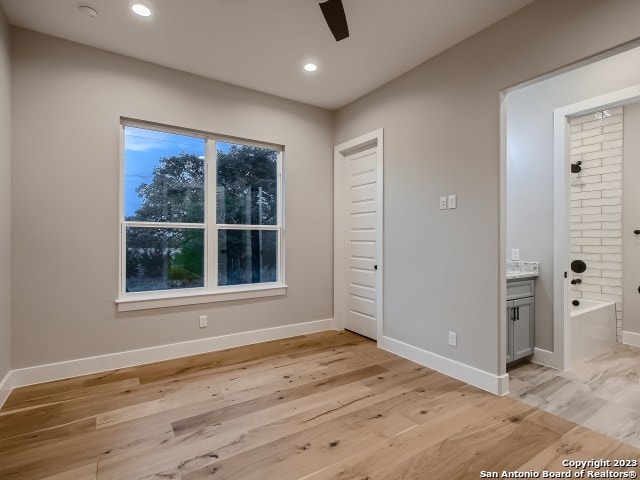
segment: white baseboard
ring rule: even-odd
[[[382,337],[378,342],[378,347],[432,369],[497,395],[506,395],[509,390],[509,378],[508,374],[498,376],[462,363],[430,352],[394,339],[387,337]]]
[[[83,375],[96,373],[150,363],[178,358],[279,339],[331,330],[333,326],[333,319],[328,319],[276,327],[196,340],[104,355],[73,360],[44,365],[12,370],[8,376],[11,387],[14,388]]]
[[[623,331],[622,334],[622,343],[628,345],[640,347],[640,334],[635,332]]]
[[[538,364],[559,370],[562,370],[562,359],[552,351],[542,349],[538,348],[534,348],[534,354],[531,361],[534,363]]]
[[[0,382],[0,407],[1,409],[10,394],[13,387],[12,380],[12,373],[10,370]]]

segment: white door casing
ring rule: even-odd
[[[334,308],[335,328],[340,329],[346,328],[373,339],[382,338],[383,244],[383,131],[377,130],[335,147],[334,164],[334,258]]]
[[[567,370],[571,369],[571,326],[569,310],[569,279],[564,277],[564,272],[569,272],[569,244],[570,232],[569,209],[570,202],[569,165],[569,138],[568,117],[584,115],[593,111],[621,106],[640,101],[640,84],[559,108],[554,110],[554,260],[554,349],[551,355],[544,355],[544,362],[536,349],[533,360],[558,369]]]
[[[640,123],[640,103],[637,102],[626,107],[624,111],[623,152],[623,222],[622,241],[623,247],[623,335],[623,342],[628,342],[627,336],[624,332],[637,332],[638,324],[640,317],[640,271],[637,267],[640,263],[640,191],[637,187],[637,183],[640,178],[640,140],[637,135],[637,127]]]

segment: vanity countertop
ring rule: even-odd
[[[506,276],[507,280],[519,280],[532,279],[538,277],[539,266],[539,262],[517,261],[507,261],[507,269]]]

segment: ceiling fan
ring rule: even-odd
[[[336,40],[339,41],[349,37],[349,31],[342,0],[311,0],[319,4],[319,5],[326,21]]]

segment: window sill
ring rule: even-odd
[[[204,290],[175,292],[169,291],[125,294],[116,300],[118,312],[124,312],[151,309],[201,304],[276,296],[286,295],[288,286],[283,284],[268,284],[270,285],[231,287],[225,287],[215,291],[202,291]]]

